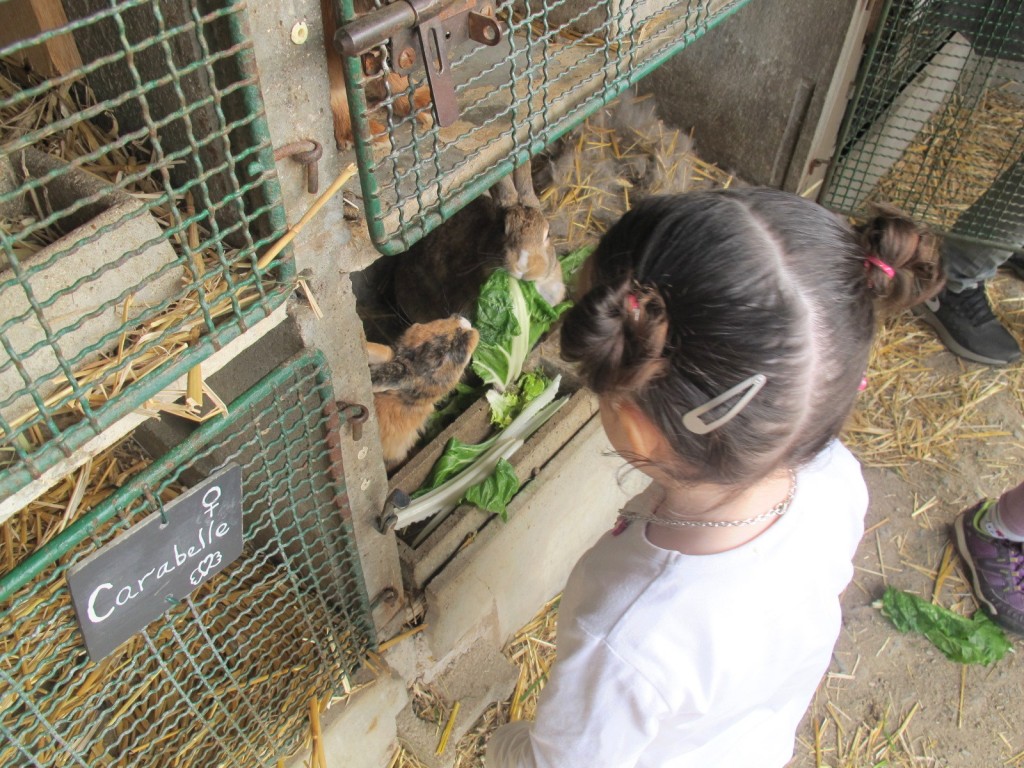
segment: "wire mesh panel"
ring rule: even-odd
[[[296,751],[309,731],[309,704],[341,693],[375,639],[354,544],[337,440],[339,416],[321,355],[303,352],[230,405],[230,416],[205,424],[188,441],[157,460],[0,579],[0,766],[238,766],[270,765]],[[244,544],[242,556],[100,662],[90,662],[82,643],[64,577],[68,570],[203,477],[231,463],[241,466]]]
[[[450,65],[439,57],[437,45],[427,44],[432,67],[443,69],[450,78],[451,92],[446,94],[444,77],[436,74],[429,88],[415,34],[399,28],[396,44],[371,46],[361,57],[345,56],[345,72],[369,230],[375,245],[386,255],[404,250],[498,180],[743,5],[747,0],[506,0],[491,7],[488,3],[450,4],[454,7],[474,4],[482,17],[498,19],[498,31],[476,32],[485,43],[465,39],[464,21],[453,21],[447,30],[432,30],[430,40],[450,38],[441,48]],[[352,0],[342,0],[342,19],[362,21],[384,9],[356,13]],[[454,114],[448,124],[438,125],[434,105]]]
[[[963,239],[1017,249],[1024,241],[1024,3],[995,0],[893,0],[887,4],[864,63],[845,121],[822,199],[823,204],[848,213],[861,213],[872,200],[892,202],[916,217]]]
[[[249,42],[243,31],[244,3],[227,0],[202,4],[179,0],[0,0],[0,209],[0,496],[21,486],[136,407],[282,302],[290,274],[282,264],[260,264],[259,251],[284,229],[275,178],[262,172],[274,166]]]

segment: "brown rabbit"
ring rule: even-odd
[[[469,362],[479,340],[479,334],[464,317],[455,315],[423,324],[415,324],[408,328],[393,346],[367,342],[374,403],[378,419],[384,460],[389,469],[401,463],[414,445],[433,410],[435,403],[455,387]]]
[[[471,312],[483,283],[497,268],[504,268],[517,279],[543,282],[542,295],[553,304],[564,298],[561,270],[548,235],[548,223],[538,205],[524,203],[537,200],[531,185],[524,180],[529,178],[529,166],[525,165],[516,170],[515,180],[505,177],[491,189],[490,196],[478,197],[444,224],[427,235],[409,250],[397,257],[394,276],[396,305],[410,321],[423,322],[450,314]]]
[[[333,118],[335,139],[338,149],[347,149],[353,142],[354,138],[346,91],[343,62],[341,56],[334,47],[333,39],[336,31],[336,25],[332,0],[321,0],[321,11],[327,59],[331,109]],[[413,92],[412,101],[405,95],[396,98],[393,105],[394,115],[404,117],[416,111],[416,120],[424,129],[433,126],[432,112],[422,110],[431,103],[430,87],[423,85]],[[365,86],[367,100],[370,105],[384,101],[390,94],[405,94],[409,89],[409,78],[391,71],[385,79],[378,75],[367,80]],[[369,123],[370,134],[376,142],[384,140],[389,136],[386,123],[370,118]],[[365,13],[376,8],[372,0],[354,0],[356,13]]]

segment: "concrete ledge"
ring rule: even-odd
[[[398,735],[401,742],[418,760],[429,768],[450,768],[457,758],[456,747],[459,740],[472,727],[488,706],[509,696],[514,689],[518,678],[518,669],[498,650],[487,642],[470,644],[464,655],[456,658],[432,682],[432,686],[441,693],[450,709],[457,701],[460,707],[444,751],[439,756],[436,752],[440,738],[439,725],[417,718],[411,702],[398,716]]]
[[[44,153],[29,149],[15,154],[7,170],[0,172],[4,184],[25,184],[52,177],[36,194],[46,202],[45,214],[61,213],[77,205],[80,210],[57,221],[66,234],[22,261],[19,288],[4,291],[0,307],[0,324],[14,323],[5,333],[32,385],[26,384],[23,374],[11,365],[0,371],[0,401],[14,400],[2,408],[3,417],[10,422],[33,409],[32,390],[46,398],[65,381],[57,355],[75,369],[99,357],[102,351],[115,347],[119,329],[130,330],[138,314],[173,298],[181,281],[182,268],[177,265],[178,258],[155,219],[138,199]],[[0,276],[5,282],[13,277],[4,258],[0,262]],[[119,298],[130,287],[132,302],[127,309]],[[83,356],[82,350],[107,339],[103,347]],[[98,201],[82,207],[80,200],[98,196]],[[29,214],[28,198],[25,192],[22,215]],[[41,307],[35,310],[29,302],[29,291]],[[122,262],[115,269],[110,266],[113,261]]]

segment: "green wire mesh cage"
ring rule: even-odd
[[[231,404],[230,416],[206,423],[188,440],[151,464],[0,579],[0,766],[238,766],[272,765],[295,752],[309,733],[309,703],[340,695],[376,640],[354,545],[337,437],[340,425],[326,366],[319,353],[302,352]],[[197,470],[204,478],[228,463],[242,466],[243,556],[97,664],[88,659],[69,599],[65,572],[195,482]]]
[[[21,487],[175,380],[188,369],[268,314],[285,299],[290,272],[284,264],[260,264],[259,252],[285,229],[250,41],[244,31],[245,3],[138,0],[0,0],[0,231],[0,496]]]
[[[871,201],[892,202],[913,216],[961,239],[1009,249],[1021,248],[1024,239],[1024,2],[993,0],[891,0],[884,7],[877,31],[870,45],[837,143],[837,154],[824,185],[823,204],[845,213],[860,214]]]
[[[488,0],[450,4],[402,0],[383,6],[364,0],[339,0],[342,23],[335,41],[342,48],[347,94],[369,232],[377,248],[386,255],[404,250],[539,151],[745,4],[746,0],[518,0],[493,3]],[[419,8],[421,23],[416,27],[407,12],[410,6]]]

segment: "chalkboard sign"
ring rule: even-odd
[[[242,549],[241,467],[230,465],[167,504],[162,512],[155,512],[82,561],[68,569],[67,578],[73,604],[90,659],[99,661],[136,633],[240,556]]]

